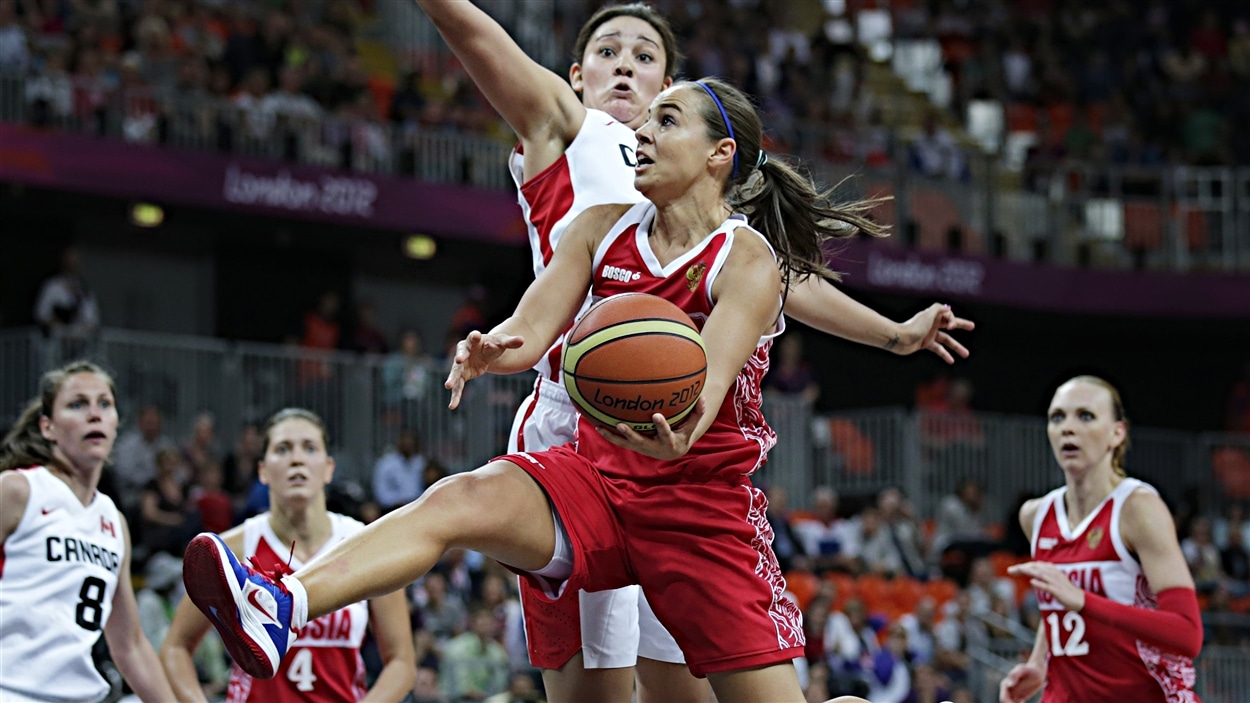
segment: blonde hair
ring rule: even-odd
[[[1112,465],[1117,476],[1126,477],[1125,459],[1130,446],[1129,429],[1129,424],[1121,397],[1117,388],[1105,379],[1091,375],[1079,375],[1068,380],[1063,385],[1076,382],[1086,383],[1100,387],[1107,391],[1111,399],[1114,420],[1123,423],[1125,427],[1125,436],[1123,442],[1114,449],[1112,457]]]

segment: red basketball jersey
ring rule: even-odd
[[[1199,701],[1193,690],[1195,675],[1192,659],[1164,652],[1108,624],[1084,619],[1080,613],[1067,611],[1051,595],[1038,591],[1045,640],[1049,647],[1047,679],[1042,703],[1084,703],[1088,701],[1132,701],[1136,703],[1195,703]],[[1127,549],[1120,534],[1120,515],[1125,501],[1137,488],[1156,490],[1147,484],[1132,478],[1123,480],[1080,525],[1069,525],[1064,500],[1065,486],[1044,496],[1035,518],[1032,533],[1033,559],[1055,563],[1078,587],[1119,603],[1154,610],[1157,603],[1137,560]]]
[[[523,180],[523,154],[518,144],[509,160],[509,169],[518,188],[518,198],[528,230],[534,270],[536,277],[548,264],[568,224],[590,207],[607,204],[640,202],[644,197],[634,188],[634,152],[637,141],[632,129],[599,110],[588,109],[582,126],[561,157],[540,173]],[[543,376],[558,381],[563,336],[534,368]]]
[[[768,352],[773,338],[783,330],[783,317],[772,333],[761,337],[754,352],[727,394],[711,427],[684,457],[660,463],[635,452],[623,452],[600,436],[583,416],[579,421],[577,450],[606,475],[652,479],[667,474],[705,478],[715,475],[735,480],[752,474],[765,462],[767,451],[776,443],[776,435],[766,423],[761,410],[761,383],[769,364]],[[592,301],[627,292],[647,293],[667,299],[687,313],[700,330],[713,309],[712,286],[729,255],[738,231],[747,230],[762,238],[741,217],[730,217],[695,247],[663,267],[650,247],[649,234],[655,215],[654,205],[645,201],[632,207],[614,226],[598,248],[594,258],[591,291]]]
[[[313,620],[304,627],[284,658],[275,677],[267,680],[254,678],[235,666],[228,688],[227,703],[337,703],[358,701],[365,696],[365,668],[360,652],[369,618],[368,603],[361,601]],[[298,559],[291,559],[288,567],[291,545],[281,544],[268,522],[267,512],[244,521],[244,556],[252,558],[257,567],[289,573],[303,565]],[[332,538],[321,548],[326,550],[364,527],[360,522],[342,515],[330,513],[333,529]]]

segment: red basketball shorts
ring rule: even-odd
[[[641,585],[656,615],[682,647],[691,672],[697,676],[785,662],[801,655],[805,642],[800,611],[783,595],[785,583],[771,549],[772,533],[765,516],[766,499],[746,478],[737,483],[719,481],[646,483],[604,476],[568,446],[545,451],[501,456],[529,473],[545,490],[566,528],[573,553],[573,571],[559,598],[551,598],[539,587],[526,590],[533,608],[547,602],[561,608],[568,599],[576,603],[578,589],[601,591],[636,583]],[[541,642],[541,633],[531,633],[540,640],[531,644],[532,664],[544,668],[560,668],[577,649],[558,642]],[[547,654],[564,660],[542,660]]]

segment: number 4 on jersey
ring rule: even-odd
[[[317,678],[313,672],[313,663],[312,650],[307,648],[297,649],[291,660],[287,673],[288,680],[296,684],[298,690],[304,692],[312,691]]]
[[[1063,629],[1068,635],[1066,644],[1061,644],[1060,637],[1060,617],[1058,613],[1052,613],[1046,616],[1047,627],[1050,637],[1051,656],[1082,656],[1089,653],[1089,643],[1084,641],[1084,636],[1086,627],[1082,615],[1070,611],[1065,613],[1062,619]]]

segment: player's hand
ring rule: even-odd
[[[452,392],[448,409],[456,409],[460,402],[465,382],[487,373],[491,364],[507,350],[520,348],[524,342],[520,336],[485,334],[475,330],[457,344],[452,366],[444,386]]]
[[[1039,667],[1030,663],[1016,664],[1000,684],[1000,692],[999,699],[1000,703],[1024,703],[1042,688],[1045,678],[1045,672]]]
[[[1073,584],[1063,572],[1051,563],[1042,561],[1032,561],[1008,567],[1008,573],[1014,575],[1023,575],[1029,577],[1031,585],[1035,588],[1050,594],[1066,609],[1073,612],[1079,612],[1085,606],[1085,591]]]
[[[669,460],[678,458],[686,454],[697,438],[693,434],[706,411],[706,402],[701,396],[696,402],[695,407],[678,428],[671,427],[662,415],[657,413],[651,417],[656,425],[656,434],[652,436],[644,436],[623,423],[610,427],[600,426],[596,428],[603,437],[616,446],[632,450],[659,460]]]
[[[902,324],[899,336],[899,343],[890,350],[900,355],[908,355],[925,348],[937,355],[950,365],[954,363],[953,352],[963,358],[967,358],[971,352],[947,332],[955,330],[971,330],[975,328],[975,322],[954,315],[949,305],[935,303]]]

